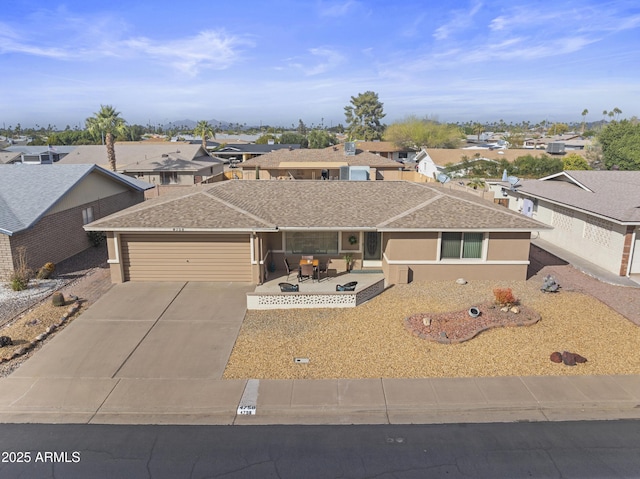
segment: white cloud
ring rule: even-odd
[[[457,32],[463,32],[465,28],[471,24],[475,15],[481,10],[482,3],[476,1],[475,4],[468,10],[457,9],[451,12],[452,18],[451,20],[437,28],[433,34],[433,37],[437,40],[446,40],[453,34]]]

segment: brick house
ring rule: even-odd
[[[4,278],[13,271],[18,251],[24,246],[29,268],[36,270],[47,262],[57,263],[78,253],[91,246],[83,225],[143,201],[145,189],[152,188],[150,184],[109,171],[96,165],[20,165],[0,165],[0,279]]]

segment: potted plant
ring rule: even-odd
[[[343,258],[345,262],[346,266],[346,271],[349,272],[351,271],[352,259],[352,255],[350,254],[345,254]]]

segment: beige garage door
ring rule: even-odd
[[[151,234],[129,234],[121,236],[122,253],[125,281],[222,281],[251,282],[251,264],[249,235]]]

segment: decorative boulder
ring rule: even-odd
[[[563,362],[562,355],[560,352],[553,352],[550,356],[550,360],[555,363],[561,363]]]
[[[576,361],[575,356],[573,353],[566,351],[565,350],[562,354],[562,361],[565,365],[570,366],[574,366],[576,365]]]
[[[464,278],[458,278],[456,281],[456,283],[460,285],[464,285],[468,283],[467,282]]]
[[[580,355],[576,353],[574,353],[574,358],[576,363],[586,363],[587,361],[587,359]]]
[[[4,347],[6,346],[13,345],[12,339],[10,337],[6,336],[0,336],[0,347]]]
[[[55,292],[52,296],[52,304],[55,306],[64,306],[65,304],[65,300],[64,295],[60,292]]]

